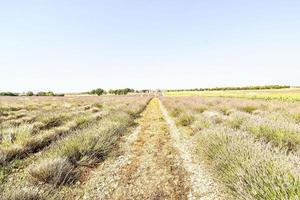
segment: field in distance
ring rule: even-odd
[[[292,101],[300,101],[300,88],[286,88],[284,89],[279,89],[257,90],[237,90],[215,91],[185,91],[165,92],[164,95],[167,96],[197,96],[218,97],[230,97],[254,99],[274,99]]]

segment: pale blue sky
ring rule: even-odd
[[[215,0],[209,1],[201,0],[93,0],[0,0],[0,91],[53,90],[57,92],[78,91],[83,91],[98,87],[109,88],[129,87],[138,88],[188,88],[236,85],[280,84],[300,85],[300,0]]]

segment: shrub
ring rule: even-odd
[[[219,105],[218,109],[222,114],[227,116],[230,115],[231,112],[229,108],[228,107],[220,106]]]
[[[57,94],[57,95],[53,93],[55,92],[49,91],[50,92],[45,92],[41,91],[42,92],[39,92],[35,95],[38,96],[64,96],[64,94]]]
[[[101,109],[103,108],[103,105],[99,103],[96,103],[92,105],[95,107]]]
[[[271,142],[274,145],[288,150],[289,151],[296,151],[300,144],[300,135],[298,131],[292,130],[287,127],[282,127],[274,125],[276,124],[261,123],[257,124],[247,123],[244,129],[255,135],[256,137],[261,138],[267,141],[267,142]]]
[[[173,109],[173,111],[171,112],[171,116],[176,117],[178,117],[183,111],[183,110],[179,108],[177,108]]]
[[[91,112],[96,113],[100,111],[100,109],[98,108],[93,108],[92,107]]]
[[[65,119],[66,121],[67,117],[63,115],[59,115],[55,116],[57,115],[47,116],[46,115],[41,117],[40,122],[44,124],[44,126],[40,126],[41,130],[49,129],[55,127],[57,127],[63,124],[63,123]]]
[[[206,106],[197,106],[199,107],[195,108],[196,111],[200,113],[202,113],[208,109]]]
[[[121,95],[126,95],[130,92],[134,92],[134,89],[126,88],[124,89],[110,90],[109,91],[110,94]]]
[[[256,106],[249,105],[245,105],[247,106],[243,106],[239,107],[239,110],[249,113],[253,113],[252,112],[258,109],[257,108]]]
[[[50,91],[46,93],[46,96],[55,96],[55,94],[51,91]]]
[[[283,152],[278,149],[273,149],[269,146],[261,142],[257,142],[252,138],[241,132],[234,132],[229,129],[218,129],[214,130],[210,130],[198,135],[198,152],[207,163],[213,170],[214,175],[226,186],[228,194],[232,197],[227,199],[299,199],[299,195],[300,181],[297,168],[298,158],[292,156],[288,156]]]
[[[33,167],[29,170],[29,174],[36,180],[47,183],[57,186],[72,183],[77,180],[78,176],[78,174],[75,169],[74,171],[74,166],[69,162],[67,158],[58,157],[53,159],[48,160],[44,160],[43,162],[38,165],[33,165]]]
[[[207,118],[201,117],[202,118],[197,118],[191,126],[192,130],[196,132],[196,131],[200,131],[211,127],[211,123]]]
[[[211,118],[211,119],[214,124],[219,124],[223,123],[226,119],[223,117],[219,115],[216,115]]]
[[[293,114],[292,117],[297,123],[300,123],[300,114]]]
[[[76,127],[80,126],[88,122],[90,120],[85,116],[79,116],[77,117],[76,117],[74,121],[75,121]]]
[[[35,122],[33,123],[32,124],[32,133],[37,133],[46,126],[45,125],[43,122]]]
[[[35,95],[40,96],[46,96],[46,92],[39,92]]]
[[[0,92],[0,96],[18,96],[19,94],[18,93],[8,92]]]
[[[35,188],[31,188],[25,187],[25,188],[9,191],[9,193],[7,193],[4,195],[4,199],[15,200],[44,200],[45,198],[41,195],[40,195],[38,190]]]
[[[9,114],[2,110],[1,109],[0,107],[0,118],[1,116],[5,116],[5,117],[9,115]]]
[[[181,125],[182,126],[188,126],[192,124],[195,118],[193,117],[195,116],[186,113],[182,113],[178,118],[177,120],[177,124]]]
[[[243,117],[237,115],[235,116],[234,116],[229,120],[225,123],[230,126],[232,128],[236,130],[240,129],[244,123],[246,119]]]
[[[93,90],[89,93],[91,94],[95,94],[99,96],[104,94],[105,92],[106,91],[100,88],[98,88]]]
[[[33,96],[35,94],[31,91],[28,91],[26,94],[26,96]]]
[[[0,165],[4,165],[8,162],[12,160],[19,155],[21,155],[23,151],[23,147],[20,145],[10,145],[9,148],[6,148],[0,149]]]

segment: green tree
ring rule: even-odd
[[[95,94],[99,96],[104,94],[105,92],[106,91],[100,88],[96,88],[98,89],[95,89],[90,92],[91,94]]]
[[[48,92],[47,92],[46,96],[55,96],[54,92],[50,91]]]
[[[26,96],[33,96],[35,94],[31,91],[28,91],[26,94]]]

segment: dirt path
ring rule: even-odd
[[[103,164],[92,174],[90,179],[86,185],[86,191],[83,199],[179,199],[217,199],[211,197],[211,190],[207,190],[209,182],[195,180],[203,177],[202,171],[198,174],[193,171],[199,169],[192,164],[192,159],[188,154],[183,152],[187,150],[180,146],[179,136],[176,136],[173,125],[168,117],[166,110],[162,107],[160,101],[155,97],[149,104],[144,112],[138,122],[140,125],[132,134],[124,138],[124,140],[120,145],[121,151],[118,156],[105,160]],[[203,187],[196,184],[205,184]],[[210,198],[199,198],[206,196]],[[200,194],[195,193],[200,192]]]
[[[194,146],[193,141],[189,140],[182,135],[177,128],[173,119],[169,115],[167,111],[160,101],[159,102],[164,118],[169,126],[170,131],[174,146],[176,147],[183,161],[183,165],[186,170],[189,174],[189,180],[191,188],[189,195],[189,199],[213,200],[222,199],[218,190],[218,187],[199,162],[194,158],[192,149],[190,148]]]

